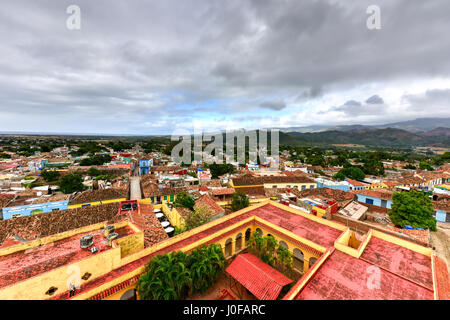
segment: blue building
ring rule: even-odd
[[[339,181],[341,182],[320,178],[316,178],[318,179],[314,179],[317,184],[317,188],[327,188],[340,190],[344,191],[348,191],[350,190],[350,186],[348,182],[344,181]]]
[[[69,200],[63,200],[65,201],[60,201],[45,203],[26,205],[21,206],[7,207],[2,209],[2,216],[4,220],[18,217],[27,216],[34,214],[48,213],[53,211],[66,210],[68,209],[68,204]]]
[[[386,208],[391,209],[392,203],[393,203],[392,198],[392,197],[383,196],[382,192],[369,190],[364,190],[366,191],[359,191],[362,193],[356,193],[359,202],[365,203],[377,206]]]
[[[140,160],[139,163],[139,174],[142,175],[149,174],[150,172],[150,167],[153,166],[153,159],[150,159],[146,160]]]

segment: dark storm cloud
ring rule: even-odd
[[[337,107],[332,107],[330,111],[335,111],[342,112],[347,115],[355,117],[363,115],[382,115],[387,111],[387,106],[383,104],[368,103],[362,104],[361,102],[353,100],[349,100],[342,105]]]
[[[292,108],[290,101],[307,102],[331,92],[342,92],[365,84],[382,83],[388,88],[391,82],[432,77],[448,77],[450,70],[450,37],[442,36],[442,31],[450,29],[450,2],[445,0],[378,0],[382,15],[382,30],[371,31],[366,28],[366,8],[373,3],[368,0],[354,2],[330,0],[313,1],[243,0],[131,1],[77,0],[82,16],[81,30],[71,31],[66,28],[66,9],[74,1],[32,0],[3,1],[0,17],[0,128],[17,131],[17,118],[30,129],[43,130],[51,126],[56,130],[86,130],[80,123],[88,117],[97,117],[88,124],[103,131],[123,130],[138,131],[144,130],[140,122],[147,122],[152,129],[160,122],[165,131],[167,118],[173,122],[228,113],[231,117],[253,112],[257,106],[274,111]],[[339,107],[345,113],[381,115],[386,105],[380,97],[374,95],[363,104],[345,104]],[[411,111],[418,111],[419,99],[446,100],[432,94],[425,97],[405,97],[411,104]],[[371,106],[382,106],[373,110]]]
[[[281,110],[285,108],[286,107],[286,103],[283,101],[265,101],[260,104],[260,107],[267,109],[276,110]]]
[[[384,101],[381,97],[377,95],[374,95],[372,96],[366,100],[366,103],[369,104],[383,104],[384,102]]]

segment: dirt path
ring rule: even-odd
[[[446,261],[449,272],[450,274],[450,224],[446,223],[441,223],[437,222],[437,232],[431,232],[431,243],[433,247],[435,247],[437,255],[441,258]]]

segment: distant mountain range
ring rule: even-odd
[[[421,133],[440,128],[450,128],[450,118],[418,118],[418,119],[393,123],[384,124],[380,125],[363,125],[359,124],[351,125],[326,126],[322,125],[314,126],[300,127],[278,128],[281,131],[287,133],[297,132],[304,133],[312,132],[335,131],[346,131],[370,129],[382,129],[391,128],[405,130],[412,133]]]
[[[280,132],[280,144],[299,145],[320,145],[343,144],[355,144],[369,146],[385,146],[406,147],[417,146],[440,147],[450,147],[450,128],[440,127],[432,130],[420,133],[413,133],[405,130],[393,128],[373,129],[374,128],[352,129],[343,131],[335,130],[303,133],[301,132]]]

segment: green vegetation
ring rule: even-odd
[[[335,179],[341,181],[346,179],[344,178],[349,178],[355,180],[364,180],[365,176],[364,172],[359,168],[357,167],[349,167],[341,169],[337,174],[336,174],[332,177]]]
[[[94,155],[94,156],[84,159],[79,163],[81,164],[79,165],[84,166],[101,165],[111,162],[112,159],[110,155]]]
[[[195,178],[198,178],[197,174],[194,172],[188,172],[188,176],[189,175]]]
[[[193,250],[191,254],[187,258],[187,264],[192,280],[192,292],[195,293],[199,292],[202,293],[206,292],[217,280],[221,273],[224,271],[226,262],[221,246],[216,244],[206,246]]]
[[[206,223],[210,220],[210,213],[208,209],[204,207],[202,207],[198,209],[193,211],[185,221],[185,227],[187,231],[202,225]]]
[[[420,228],[429,229],[432,231],[436,231],[436,220],[433,216],[434,211],[432,201],[424,193],[413,190],[409,192],[394,193],[393,198],[392,210],[388,213],[391,220],[396,226],[404,228],[406,225],[410,225],[415,228]]]
[[[290,273],[292,270],[293,257],[289,250],[281,245],[279,245],[277,240],[273,236],[267,235],[263,237],[257,232],[251,233],[251,235],[247,243],[250,252],[260,258],[264,262],[277,269],[286,275]]]
[[[77,173],[73,173],[75,174],[69,174],[62,177],[59,183],[59,187],[62,192],[66,194],[68,194],[79,191],[83,191],[84,190],[84,186],[82,182],[82,178],[81,174]]]
[[[119,140],[120,141],[110,141],[107,143],[106,144],[107,147],[111,148],[116,152],[121,152],[128,149],[132,149],[134,145],[133,143],[130,143]]]
[[[47,170],[45,170],[41,172],[41,175],[46,182],[53,182],[58,181],[58,180],[60,177],[60,173],[57,171]]]
[[[0,158],[7,159],[11,159],[11,155],[10,155],[6,153],[0,153]]]
[[[90,155],[94,155],[95,153],[99,153],[107,150],[106,149],[106,148],[98,143],[93,141],[84,141],[76,144],[77,145],[79,149],[76,151],[71,152],[72,157],[73,156],[82,156],[86,154]]]
[[[218,177],[223,175],[227,173],[231,173],[230,174],[235,172],[235,167],[231,164],[220,164],[212,163],[214,164],[209,164],[208,167],[212,176],[213,179],[217,179]]]
[[[247,195],[243,193],[239,192],[235,192],[232,196],[231,207],[233,211],[236,211],[240,210],[249,206],[249,199]]]
[[[198,292],[203,293],[212,285],[216,282],[218,278],[225,268],[225,259],[220,245],[214,244],[196,249],[187,255],[180,251],[168,253],[164,255],[159,255],[152,259],[148,266],[148,271],[138,280],[137,289],[141,300],[180,300],[186,298],[189,294]]]
[[[87,173],[89,176],[94,177],[98,176],[102,174],[102,172],[96,168],[90,168]]]
[[[185,192],[179,192],[176,197],[175,203],[174,201],[175,206],[179,206],[187,208],[193,211],[194,209],[195,202],[194,199]]]
[[[419,163],[419,168],[422,170],[434,171],[434,168],[428,163],[424,161],[423,161]]]

